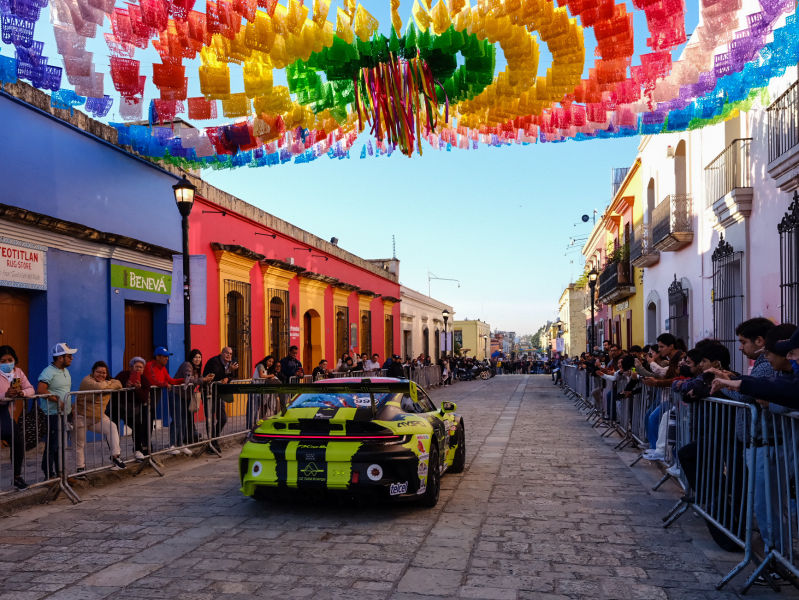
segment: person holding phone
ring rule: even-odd
[[[219,396],[213,393],[213,388],[205,397],[206,421],[206,425],[209,438],[209,451],[216,454],[222,454],[218,441],[214,439],[219,437],[227,422],[227,415],[224,405]],[[214,375],[210,382],[226,384],[231,380],[232,376],[239,368],[238,362],[233,359],[233,351],[231,347],[224,347],[219,354],[208,360],[203,371],[203,376]]]
[[[4,345],[0,347],[0,398],[11,399],[15,400],[0,403],[0,439],[7,442],[11,450],[11,460],[13,467],[13,485],[19,490],[25,489],[29,486],[22,477],[22,469],[24,457],[24,452],[23,411],[25,402],[22,398],[35,395],[35,391],[25,374],[17,365],[18,361],[17,354],[11,346]]]

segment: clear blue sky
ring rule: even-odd
[[[365,258],[382,258],[392,255],[391,235],[396,235],[397,255],[401,262],[400,279],[403,284],[427,294],[428,272],[462,282],[432,281],[432,296],[454,306],[457,318],[483,319],[495,329],[513,330],[520,334],[532,332],[555,315],[561,290],[582,270],[580,251],[565,252],[571,236],[587,236],[591,226],[580,223],[581,214],[601,213],[610,198],[610,169],[630,165],[635,157],[638,139],[599,140],[446,152],[426,150],[424,156],[359,159],[360,147],[369,138],[364,132],[348,160],[331,160],[325,157],[310,164],[288,164],[272,168],[207,171],[202,175],[211,183],[325,239],[338,236],[342,247]],[[43,10],[34,38],[45,41],[45,52],[52,64],[61,65],[52,35],[48,9]],[[101,33],[111,30],[107,20],[94,39],[87,42],[99,71],[108,73],[108,52]],[[380,22],[383,33],[390,31],[389,0],[367,0],[362,3]],[[152,48],[136,53],[148,78],[146,99],[158,96],[150,82],[151,63],[159,60]],[[645,44],[648,33],[643,13],[635,11],[636,53],[648,52]],[[190,96],[200,95],[196,73],[199,60],[186,61]],[[687,31],[692,31],[698,19],[697,0],[688,0]],[[593,65],[594,33],[586,29],[586,70]],[[406,26],[411,18],[412,0],[403,0],[399,11]],[[231,66],[233,92],[243,91],[239,68]],[[543,75],[551,59],[542,43],[539,73]],[[105,76],[106,91],[118,101],[109,76]],[[0,43],[0,53],[13,56],[14,48]],[[341,0],[333,0],[329,17],[335,23],[335,10]],[[115,107],[107,120],[120,120]],[[204,10],[204,0],[197,0],[195,10]],[[497,68],[505,66],[500,51]]]

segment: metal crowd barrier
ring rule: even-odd
[[[74,502],[80,501],[67,482],[65,466],[67,434],[71,426],[68,421],[69,404],[49,401],[50,395],[35,395],[17,398],[0,398],[0,429],[2,440],[7,444],[7,448],[3,448],[0,460],[0,496],[17,489],[18,478],[24,480],[28,488],[50,486],[53,499],[62,491]]]
[[[409,372],[409,379],[413,381],[424,388],[427,388],[440,385],[442,381],[441,369],[440,365],[427,365],[429,366],[415,367],[410,367]]]
[[[745,584],[744,592],[752,585],[757,577],[767,569],[779,565],[794,577],[799,579],[799,514],[797,510],[797,486],[799,482],[799,412],[792,412],[778,405],[770,404],[768,410],[762,410],[759,426],[760,437],[753,447],[747,448],[747,464],[754,464],[755,474],[754,513],[764,546],[765,556]]]
[[[137,399],[133,388],[112,390],[98,390],[71,392],[69,395],[72,406],[72,429],[67,438],[67,448],[65,468],[69,476],[107,469],[118,468],[111,458],[115,456],[124,463],[135,459],[134,453],[140,447],[145,455],[148,445],[142,441],[146,439],[147,430],[143,430],[142,423],[145,422],[146,410]],[[140,444],[137,449],[136,442]],[[134,443],[134,431],[136,438]]]
[[[654,489],[672,477],[687,492],[663,518],[664,527],[668,527],[690,508],[702,516],[715,531],[714,535],[723,535],[745,552],[741,561],[719,581],[716,587],[720,589],[754,559],[753,533],[759,531],[765,555],[745,584],[743,592],[747,591],[759,575],[778,566],[799,580],[799,420],[799,413],[772,406],[773,410],[763,410],[757,405],[716,398],[708,398],[689,404],[669,388],[642,385],[642,391],[626,403],[620,398],[614,414],[607,414],[607,406],[596,391],[601,380],[573,366],[564,367],[565,388],[597,422],[607,420],[609,425],[625,431],[631,441],[642,447],[650,446],[648,421],[655,408],[659,413],[652,423],[668,418],[666,450],[663,462],[679,469],[663,476]]]
[[[720,589],[744,568],[753,558],[752,539],[756,473],[756,457],[752,456],[748,469],[746,463],[746,440],[756,439],[759,420],[759,406],[718,398],[706,398],[695,403],[693,413],[694,423],[676,426],[677,438],[687,435],[690,439],[680,439],[677,443],[680,467],[692,493],[683,497],[664,518],[666,528],[690,508],[701,515],[711,527],[744,550],[744,558],[715,586]],[[739,411],[749,412],[747,432],[736,431],[736,417],[740,417]],[[678,407],[678,424],[689,407],[680,401]]]

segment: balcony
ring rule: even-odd
[[[691,244],[693,240],[692,201],[690,194],[674,194],[665,197],[662,202],[655,207],[652,214],[652,238],[653,248],[658,251],[677,251]]]
[[[791,192],[799,187],[799,82],[796,82],[767,108],[768,128],[769,160],[767,170],[782,192]]]
[[[705,168],[707,205],[713,209],[717,220],[716,227],[721,230],[741,221],[750,215],[752,209],[753,189],[751,185],[751,169],[750,156],[751,138],[744,138],[735,140]]]
[[[659,262],[659,252],[653,249],[651,238],[651,229],[649,224],[641,223],[635,227],[633,238],[631,243],[630,258],[632,265],[639,268],[649,267]]]
[[[629,261],[625,260],[620,262],[612,262],[607,265],[599,275],[598,301],[607,304],[612,304],[629,297],[636,293],[634,282],[632,278],[632,271]]]

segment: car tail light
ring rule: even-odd
[[[356,470],[352,475],[352,480],[350,481],[354,484],[357,484],[359,481],[359,474]]]

